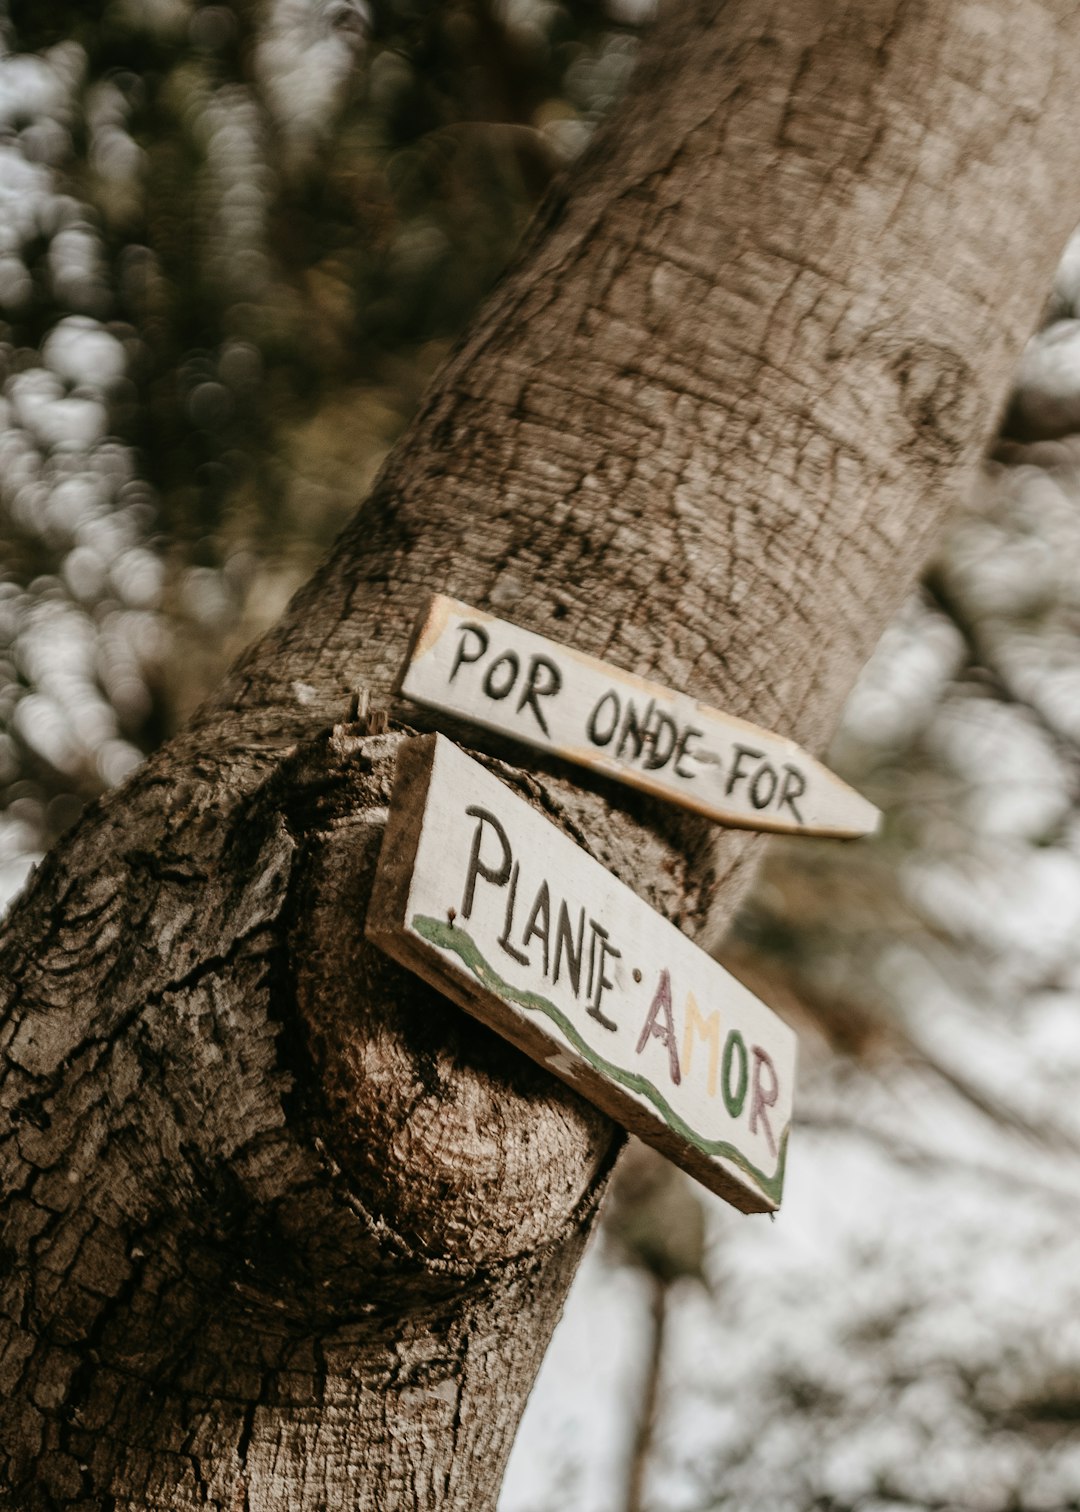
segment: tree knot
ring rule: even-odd
[[[893,350],[888,363],[888,371],[898,390],[899,412],[910,434],[901,447],[917,454],[932,465],[957,460],[979,433],[979,417],[985,413],[984,395],[970,365],[952,349],[938,342],[918,338]]]

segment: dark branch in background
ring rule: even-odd
[[[668,1312],[670,1283],[653,1273],[649,1278],[650,1291],[645,1374],[630,1457],[625,1512],[645,1512],[645,1482],[659,1414],[660,1394]]]

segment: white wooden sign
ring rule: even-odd
[[[793,1098],[796,1036],[755,996],[512,790],[440,734],[408,741],[399,756],[392,804],[366,927],[369,939],[538,1061],[744,1212],[774,1210],[780,1203]]]
[[[849,838],[874,832],[881,816],[875,807],[790,740],[437,594],[417,628],[397,689],[406,699],[540,747],[732,826]]]

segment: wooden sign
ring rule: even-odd
[[[528,803],[441,735],[407,741],[399,754],[393,798],[366,928],[369,939],[564,1080],[714,1191],[744,1211],[769,1211],[779,1207],[792,1108],[795,1065],[795,1035],[751,993]]]
[[[849,838],[874,832],[880,811],[791,741],[438,594],[418,627],[397,690],[409,700],[545,749],[731,826]]]

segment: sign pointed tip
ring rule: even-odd
[[[861,839],[869,839],[878,835],[882,828],[884,820],[883,812],[875,805],[856,790],[846,786],[845,805],[847,825],[842,838]]]
[[[434,595],[421,616],[397,687],[402,698],[551,753],[725,825],[774,832],[853,838],[876,833],[882,818],[875,807],[792,740],[723,711],[441,595]]]
[[[852,789],[846,802],[843,820],[838,825],[832,837],[844,840],[871,840],[880,834],[884,820],[883,812]],[[827,828],[823,825],[822,834],[829,834]]]

